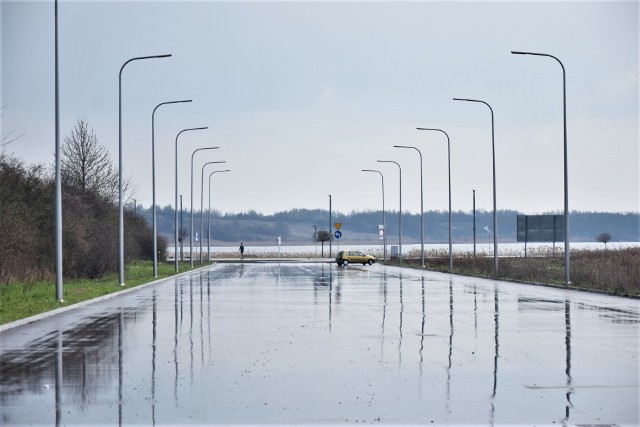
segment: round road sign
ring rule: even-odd
[[[337,229],[334,233],[334,237],[337,239],[340,239],[342,236],[342,232],[338,230]]]

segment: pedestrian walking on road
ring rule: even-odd
[[[241,243],[239,249],[241,257],[242,260],[244,257],[244,246],[242,242]]]

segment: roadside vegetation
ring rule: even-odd
[[[0,286],[0,324],[3,324],[81,302],[171,276],[175,274],[174,262],[163,262],[158,264],[158,279],[153,279],[153,263],[149,261],[127,263],[125,270],[125,288],[118,286],[119,278],[117,272],[107,274],[97,279],[73,279],[65,281],[63,291],[64,303],[59,303],[55,298],[55,281],[42,280],[22,282],[14,282]],[[189,262],[180,262],[180,272],[187,271],[191,268]]]
[[[113,166],[109,155],[85,120],[80,119],[71,133],[65,137],[61,148],[63,220],[63,273],[65,279],[98,279],[117,271],[118,170]],[[3,151],[0,155],[0,234],[2,241],[0,248],[0,287],[13,283],[46,281],[55,279],[55,185],[53,161],[51,165],[30,165]],[[124,219],[125,235],[125,262],[153,258],[152,232],[143,216],[135,213],[133,209],[125,209]],[[159,238],[159,259],[165,259],[166,240]],[[131,185],[127,182],[125,194],[131,195]]]
[[[571,251],[570,275],[572,287],[600,291],[622,296],[640,296],[640,247],[620,249],[596,250],[581,249]],[[498,278],[503,279],[562,286],[564,275],[564,255],[560,250],[553,254],[551,249],[543,248],[530,251],[526,258],[519,254],[512,256],[501,256],[499,260],[499,271]],[[493,257],[489,254],[479,254],[475,257],[470,253],[454,255],[452,272],[456,273],[482,277],[493,277]],[[448,272],[448,250],[428,251],[425,259],[426,269],[436,271]],[[413,250],[403,260],[403,265],[421,269],[420,251]]]
[[[4,323],[107,294],[119,290],[117,273],[118,170],[113,166],[109,154],[85,120],[80,118],[61,146],[61,160],[63,219],[63,304],[55,300],[55,183],[53,162],[49,165],[30,165],[4,151],[0,151],[0,294],[0,323]],[[143,216],[130,209],[125,209],[124,216],[125,239],[126,286],[134,286],[152,280],[152,263],[139,260],[150,260],[153,256],[152,231]],[[158,260],[166,259],[166,239],[158,238]],[[162,278],[172,274],[174,267],[162,265],[158,270]],[[4,138],[1,144],[19,143],[19,139]],[[132,195],[131,183],[125,183],[125,194]]]

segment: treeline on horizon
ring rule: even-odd
[[[314,225],[318,225],[318,230],[329,230],[329,211],[320,209],[292,209],[271,214],[264,214],[254,211],[235,213],[223,213],[212,210],[210,216],[212,240],[224,242],[256,241],[272,242],[280,235],[286,242],[313,242]],[[596,235],[602,232],[611,233],[613,242],[640,242],[640,213],[579,212],[574,210],[570,215],[570,240],[575,241],[596,242]],[[382,211],[366,210],[347,213],[332,212],[332,223],[342,222],[341,231],[372,236],[370,241],[378,241],[378,225],[382,223]],[[425,241],[431,243],[444,243],[448,241],[448,211],[427,211],[424,215]],[[452,240],[458,243],[473,242],[473,212],[455,211],[452,215]],[[525,214],[514,210],[498,210],[497,215],[499,241],[516,242],[517,215]],[[403,243],[420,242],[420,215],[416,213],[402,212]],[[173,241],[175,213],[171,205],[156,208],[158,232]],[[493,216],[491,211],[477,210],[476,215],[476,237],[479,242],[492,240]],[[397,210],[386,211],[385,225],[388,239],[398,236],[399,216]],[[183,234],[188,237],[190,226],[190,212],[185,210],[183,214]],[[138,209],[150,224],[152,219],[151,208]],[[200,231],[200,211],[194,211],[194,230]],[[204,235],[206,240],[209,212],[203,211]]]
[[[64,139],[61,148],[63,219],[63,273],[66,278],[96,278],[117,270],[118,210],[118,170],[113,165],[108,152],[84,119],[79,119],[70,133]],[[15,281],[52,280],[55,276],[55,186],[53,160],[50,165],[30,165],[3,150],[13,141],[5,134],[0,137],[0,284]],[[333,229],[329,224],[329,211],[320,209],[292,209],[268,215],[254,211],[222,214],[216,211],[211,211],[212,240],[219,242],[274,242],[278,236],[286,242],[313,243],[314,225],[318,226],[318,231]],[[569,238],[573,241],[595,241],[597,233],[608,232],[614,241],[640,242],[640,214],[634,213],[571,212]],[[153,256],[151,221],[151,210],[130,206],[124,211],[125,261],[150,260]],[[382,211],[367,210],[348,213],[333,212],[331,222],[343,223],[341,230],[355,243],[378,243],[378,225],[382,223]],[[448,237],[448,213],[444,211],[427,211],[424,219],[425,239],[426,243],[445,243]],[[158,259],[166,259],[167,240],[173,243],[175,210],[170,206],[158,207]],[[470,212],[452,212],[453,243],[473,242],[473,218]],[[501,209],[498,213],[498,234],[500,242],[516,241],[516,224],[518,211]],[[403,243],[415,243],[420,241],[420,214],[402,212]],[[475,213],[477,242],[489,242],[492,237],[492,213],[481,209]],[[386,232],[389,239],[398,238],[398,211],[386,211]],[[184,212],[179,235],[188,238],[190,226],[190,213]],[[194,212],[194,230],[200,230],[200,212]],[[133,194],[132,184],[125,179],[125,196]],[[206,230],[209,213],[203,215]]]
[[[61,152],[62,180],[63,274],[64,278],[98,278],[118,269],[118,197],[117,187],[118,170],[113,167],[109,154],[83,120],[79,120],[70,135],[65,137]],[[55,181],[53,159],[51,165],[30,165],[12,155],[0,152],[0,269],[0,284],[19,281],[51,280],[55,278]],[[125,261],[151,259],[153,254],[152,231],[143,217],[126,208],[124,213]],[[159,238],[159,259],[165,259],[166,240]]]

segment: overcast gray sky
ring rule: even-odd
[[[489,109],[481,104],[451,101],[453,97],[481,99],[494,109],[498,209],[516,209],[529,214],[563,209],[563,153],[562,68],[551,58],[511,55],[511,49],[555,54],[566,67],[570,206],[571,210],[639,211],[638,37],[639,2],[185,2],[59,2],[60,96],[62,137],[68,134],[78,118],[85,118],[118,164],[118,72],[123,63],[131,57],[170,53],[172,58],[131,62],[123,72],[123,119],[124,171],[140,188],[135,196],[145,207],[151,205],[151,112],[159,102],[193,98],[193,103],[161,107],[156,114],[157,178],[158,204],[174,204],[174,136],[184,128],[209,126],[208,130],[182,134],[179,144],[180,192],[188,206],[190,189],[189,160],[193,149],[213,145],[221,149],[196,154],[196,203],[199,207],[201,165],[206,161],[226,160],[230,173],[213,175],[213,206],[225,213],[253,210],[266,213],[294,208],[328,208],[328,194],[333,194],[333,209],[343,211],[382,208],[379,175],[364,173],[360,169],[377,169],[384,173],[387,209],[398,209],[398,168],[392,164],[377,164],[376,160],[394,160],[402,165],[403,210],[420,212],[420,171],[417,151],[392,148],[396,145],[417,146],[423,154],[425,210],[447,210],[447,156],[445,135],[414,130],[418,126],[444,129],[450,135],[453,209],[471,211],[472,189],[477,190],[477,208],[492,209],[491,124]],[[2,132],[27,133],[5,149],[31,163],[52,161],[54,149],[54,1],[1,1],[2,47]]]

